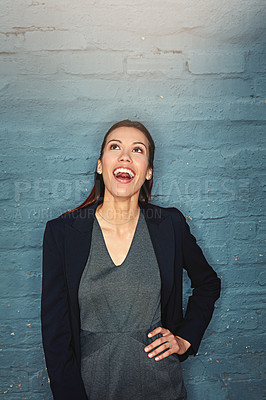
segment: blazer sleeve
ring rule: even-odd
[[[63,246],[62,233],[55,235],[52,220],[46,223],[43,240],[42,279],[41,312],[41,322],[42,338],[46,364],[52,392],[55,400],[87,400],[85,389],[72,346],[72,335],[70,322],[66,284],[64,270],[64,250]]]
[[[204,333],[211,319],[214,309],[215,301],[220,297],[221,285],[221,280],[213,269],[208,263],[201,249],[197,243],[195,237],[191,234],[190,229],[183,214],[178,210],[181,218],[182,234],[182,250],[183,266],[186,270],[191,281],[192,294],[189,298],[184,318],[182,323],[179,327],[176,335],[188,340],[191,344],[184,356],[189,355],[196,355]]]

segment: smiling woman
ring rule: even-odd
[[[212,317],[215,302],[220,294],[220,279],[208,263],[190,230],[183,214],[175,207],[164,207],[150,203],[153,180],[153,163],[155,147],[152,137],[144,125],[136,121],[124,120],[113,125],[104,137],[95,173],[95,183],[89,196],[80,206],[46,223],[43,244],[43,277],[41,313],[43,343],[47,367],[54,399],[59,400],[95,400],[107,398],[111,400],[160,400],[187,400],[187,394],[183,379],[181,364],[188,356],[196,354],[205,331]],[[189,299],[185,317],[182,311],[182,276],[184,267],[187,271],[194,291]]]

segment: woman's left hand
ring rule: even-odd
[[[164,328],[159,326],[149,333],[147,337],[152,337],[157,334],[161,333],[163,335],[154,341],[144,348],[144,351],[148,352],[152,350],[148,355],[151,358],[155,356],[160,353],[162,353],[154,359],[158,361],[174,353],[176,353],[180,355],[185,353],[189,347],[190,347],[191,343],[184,339],[171,333],[170,330]],[[161,352],[166,349],[163,353]],[[156,347],[156,349],[154,350],[153,349]]]

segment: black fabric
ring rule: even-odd
[[[80,353],[80,320],[78,300],[78,286],[90,252],[92,221],[99,201],[89,206],[49,221],[46,224],[43,241],[43,262],[41,314],[43,344],[47,368],[53,394],[55,400],[88,400],[80,373],[81,358]],[[202,337],[212,317],[215,301],[220,297],[221,281],[216,273],[208,263],[190,230],[183,214],[175,207],[168,208],[150,204],[143,206],[139,201],[139,205],[143,210],[160,270],[162,287],[161,292],[161,307],[162,325],[173,333],[189,341],[192,345],[189,351],[183,356],[179,356],[180,361],[186,359],[193,348],[193,356],[197,353]],[[191,280],[192,294],[189,299],[187,310],[184,317],[182,310],[182,275],[185,267]]]

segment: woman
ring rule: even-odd
[[[47,222],[43,242],[43,278],[41,311],[43,344],[49,378],[55,400],[89,400],[187,399],[180,362],[197,353],[201,340],[213,314],[214,304],[220,294],[220,280],[205,258],[182,213],[174,207],[166,208],[149,203],[153,181],[154,142],[148,130],[140,122],[125,120],[113,125],[104,137],[95,173],[95,184],[89,196],[79,207]],[[182,272],[184,267],[187,271],[193,288],[184,317],[182,311]]]

